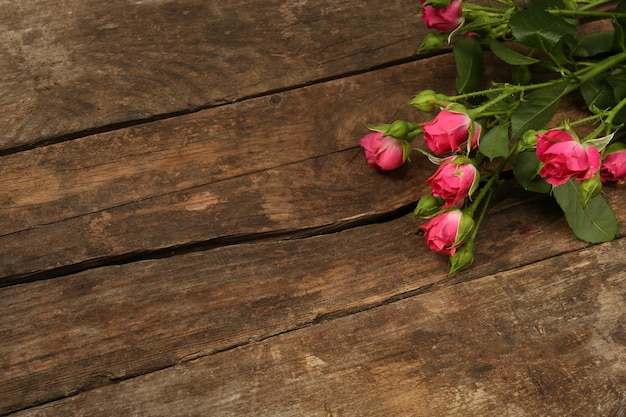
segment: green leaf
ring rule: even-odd
[[[525,190],[541,193],[547,193],[552,189],[551,185],[546,182],[538,175],[541,163],[534,151],[520,152],[515,161],[513,169],[514,175],[516,179]]]
[[[622,99],[626,98],[626,73],[619,74],[612,74],[607,77],[607,81],[611,86],[614,93],[614,99],[616,103],[621,101]]]
[[[583,206],[581,199],[580,184],[569,180],[568,182],[560,186],[554,188],[553,194],[557,202],[565,214],[568,224],[576,236],[582,240],[591,243],[598,243],[611,241],[617,236],[618,228],[618,224],[615,215],[606,201],[601,194],[591,198],[586,206]]]
[[[580,90],[584,100],[588,107],[595,106],[600,109],[604,110],[614,106],[615,104],[613,88],[609,84],[606,79],[606,75],[601,74],[580,85]]]
[[[532,8],[519,11],[512,16],[510,20],[510,26],[512,33],[516,40],[525,45],[534,48],[539,48],[545,52],[550,52],[553,47],[564,37],[568,35],[572,36],[576,36],[576,28],[570,24],[562,17],[553,15],[546,11],[539,8]]]
[[[583,36],[575,47],[572,53],[574,57],[579,57],[586,58],[610,52],[612,49],[612,45],[614,37],[614,32],[601,32],[599,33],[593,33]]]
[[[512,138],[517,139],[525,132],[530,129],[537,130],[543,129],[548,122],[552,119],[558,108],[561,97],[567,93],[569,84],[565,82],[561,82],[544,88],[539,89],[529,94],[513,113],[511,117],[512,131]]]
[[[498,125],[490,130],[480,139],[479,146],[480,152],[491,160],[492,160],[498,157],[503,157],[508,155],[509,151],[508,126],[504,125]]]
[[[512,65],[528,65],[540,62],[542,61],[536,59],[519,53],[511,49],[499,42],[493,39],[490,39],[489,46],[494,55],[506,63]]]
[[[483,53],[479,41],[473,38],[466,38],[456,41],[453,50],[457,72],[456,89],[459,94],[470,92],[479,89],[483,83],[484,71]]]

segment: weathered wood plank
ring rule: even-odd
[[[425,87],[441,87],[442,81],[432,79],[429,73],[443,67],[438,73],[454,77],[453,57],[445,56],[351,77],[262,98],[253,99],[188,115],[132,127],[6,156],[0,158],[0,235],[6,234],[161,195],[192,188],[356,147],[360,136],[366,132],[362,122],[385,122],[404,117],[426,120],[427,115],[420,114],[406,104],[412,92]]]
[[[535,201],[518,204],[519,195],[503,196],[484,222],[478,238],[476,265],[451,279],[446,279],[446,259],[425,249],[421,236],[415,235],[419,221],[407,216],[388,223],[359,227],[340,233],[305,239],[231,246],[171,258],[89,270],[75,275],[0,289],[0,298],[5,300],[0,306],[0,368],[4,374],[0,388],[0,413],[47,401],[193,359],[306,326],[326,318],[348,314],[421,292],[434,290],[433,284],[445,286],[456,281],[469,280],[585,247],[571,235],[556,206]]]
[[[454,66],[450,56],[400,66],[201,112],[6,156],[0,159],[0,244],[3,248],[0,275],[24,274],[103,257],[178,245],[226,236],[302,227],[316,227],[351,217],[395,209],[419,198],[419,186],[430,173],[431,166],[415,167],[382,178],[368,169],[358,148],[358,137],[366,132],[362,121],[390,121],[396,118],[427,119],[430,115],[420,114],[407,105],[407,92],[442,84],[425,73],[442,66],[454,75]],[[313,102],[317,111],[306,112]]]
[[[417,17],[417,4],[412,0],[329,1],[233,0],[225,2],[208,2],[200,0],[165,1],[27,0],[0,3],[0,20],[3,24],[0,40],[0,119],[3,127],[0,131],[0,149],[24,146],[108,125],[148,119],[153,116],[194,110],[357,71],[361,71],[396,60],[409,58],[418,46],[425,29]]]
[[[425,190],[427,164],[414,164],[391,175],[373,174],[361,158],[361,150],[353,149],[318,158],[149,199],[5,235],[0,237],[0,274],[4,282],[13,277],[98,259],[179,246],[196,242],[290,230],[294,231],[334,224],[338,226],[395,210],[417,200]]]
[[[513,270],[452,286],[318,324],[129,380],[83,393],[64,400],[20,412],[16,416],[89,415],[159,415],[358,416],[488,416],[619,415],[626,405],[626,396],[623,389],[626,384],[626,333],[624,328],[626,293],[626,259],[614,255],[626,251],[626,240],[622,239]],[[365,270],[355,281],[367,286],[376,274]],[[339,287],[360,290],[361,285],[344,285]],[[315,291],[320,283],[299,292]]]

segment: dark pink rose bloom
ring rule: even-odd
[[[477,188],[480,176],[475,166],[470,163],[455,163],[456,157],[449,157],[442,162],[437,170],[426,182],[432,189],[432,195],[436,197],[440,197],[444,199],[445,203],[442,208],[457,206],[467,197]]]
[[[600,171],[600,177],[602,182],[621,181],[626,180],[626,148],[606,155],[601,164]]]
[[[457,248],[463,244],[469,235],[474,224],[473,220],[468,216],[463,214],[461,210],[456,209],[444,212],[434,217],[426,223],[421,226],[425,233],[425,240],[427,245],[431,250],[448,255],[454,255]]]
[[[462,150],[467,144],[471,127],[473,123],[474,127],[473,135],[471,141],[471,149],[475,149],[478,145],[479,139],[481,132],[481,126],[478,122],[473,122],[470,117],[464,113],[447,110],[442,110],[433,121],[421,125],[424,133],[424,138],[429,148],[437,155],[443,155]]]
[[[444,7],[436,7],[432,5],[427,5],[422,8],[422,19],[428,28],[429,28],[444,32],[451,31],[457,28],[462,24],[463,20],[462,13],[463,15],[461,0],[452,0],[448,6]]]
[[[370,167],[374,168],[378,168],[384,171],[392,170],[398,168],[403,165],[404,161],[401,140],[390,136],[386,136],[381,132],[372,132],[365,135],[360,141],[361,148],[363,147],[367,161]]]
[[[564,184],[571,178],[577,181],[581,181],[593,177],[600,167],[600,153],[594,146],[584,146],[577,141],[568,133],[562,130],[555,129],[543,134],[537,134],[537,155],[543,165],[539,173],[550,184],[558,186]]]

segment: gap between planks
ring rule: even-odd
[[[182,245],[162,248],[154,250],[140,251],[116,256],[93,259],[78,263],[33,273],[11,275],[3,277],[0,283],[1,288],[57,278],[103,267],[124,265],[149,260],[164,259],[196,252],[201,252],[223,247],[242,244],[250,244],[284,240],[303,239],[337,233],[365,225],[383,223],[400,218],[412,212],[417,202],[415,201],[392,211],[373,215],[366,215],[325,225],[301,229],[265,232],[219,237],[203,241],[187,243]]]
[[[610,245],[619,245],[618,241],[624,238],[619,238],[611,242],[588,246],[553,255],[537,261],[519,265],[509,269],[496,271],[485,275],[471,276],[460,279],[446,278],[439,281],[427,284],[415,289],[394,295],[376,302],[342,310],[320,314],[310,321],[299,323],[277,332],[257,337],[251,337],[244,341],[217,349],[207,353],[197,352],[188,354],[175,363],[164,367],[157,367],[124,377],[116,377],[112,375],[103,375],[101,383],[79,389],[68,395],[58,397],[0,414],[0,417],[11,415],[15,413],[21,414],[58,401],[65,401],[91,391],[97,390],[106,386],[143,377],[152,374],[176,368],[193,361],[193,362],[259,343],[273,340],[288,334],[335,320],[340,320],[356,314],[371,312],[377,309],[382,308],[416,297],[446,290],[458,285],[481,281],[488,282],[501,275],[511,276],[519,273],[523,275],[523,271],[529,268],[536,268],[544,263],[549,263],[553,260],[560,257],[571,257],[578,253],[584,253],[594,249],[591,247],[600,247]]]

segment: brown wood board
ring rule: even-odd
[[[110,256],[118,256],[236,235],[322,226],[342,220],[392,211],[419,198],[422,184],[434,167],[419,154],[413,158],[418,161],[400,172],[382,176],[369,169],[358,146],[358,138],[366,132],[363,121],[389,122],[399,117],[425,121],[433,116],[419,112],[408,106],[409,92],[425,86],[440,86],[431,76],[416,76],[416,70],[443,66],[454,72],[451,57],[446,55],[419,64],[413,63],[205,111],[199,113],[53,145],[3,157],[0,193],[0,243],[5,249],[0,255],[0,276],[29,274]],[[302,112],[312,103],[317,103],[316,112]]]
[[[450,55],[355,76],[174,118],[113,131],[3,157],[0,169],[0,234],[6,234],[158,196],[192,188],[357,147],[360,136],[368,132],[363,123],[384,123],[403,117],[425,122],[432,116],[415,111],[407,104],[412,92],[424,87],[441,88],[443,83],[427,74],[415,74],[421,69],[431,73],[439,67],[447,68],[447,76],[454,77],[454,62]]]
[[[337,233],[304,239],[237,245],[158,260],[152,260],[89,270],[79,274],[0,289],[0,298],[6,301],[0,306],[0,357],[4,383],[0,385],[0,413],[72,394],[163,368],[327,320],[449,285],[561,255],[587,246],[571,235],[557,207],[545,200],[520,202],[518,193],[502,197],[486,219],[478,236],[475,266],[453,277],[447,278],[446,258],[428,250],[417,232],[420,221],[409,215],[387,223],[363,226]]]
[[[4,24],[0,36],[0,119],[3,127],[0,131],[0,149],[29,146],[103,127],[127,124],[132,122],[204,108],[364,70],[394,61],[411,58],[426,30],[417,17],[419,7],[413,0],[321,1],[241,0],[210,2],[199,0],[164,1],[25,0],[0,4],[0,20]]]
[[[96,415],[333,416],[487,416],[620,415],[626,403],[623,387],[626,383],[626,310],[626,286],[625,261],[614,257],[625,250],[626,241],[621,239],[468,282],[441,287],[434,291],[306,327],[126,381],[82,393],[71,398],[20,412],[16,416]],[[366,286],[373,274],[362,281]]]

